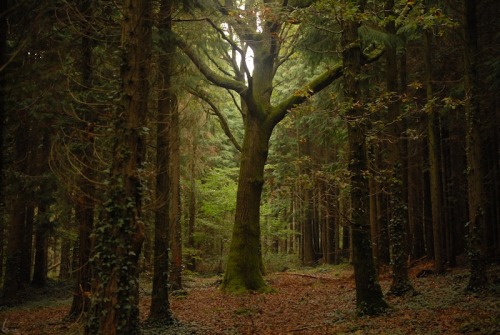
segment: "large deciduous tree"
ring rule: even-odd
[[[261,198],[264,181],[264,168],[268,154],[270,138],[274,128],[286,115],[291,108],[306,101],[308,97],[320,91],[342,75],[342,66],[333,66],[302,87],[298,88],[288,97],[277,102],[273,101],[274,79],[276,73],[288,54],[283,51],[283,35],[287,22],[286,18],[289,8],[283,1],[245,1],[243,6],[238,7],[235,1],[226,1],[219,9],[223,16],[223,20],[238,37],[234,39],[221,30],[216,24],[212,24],[233,51],[240,54],[242,66],[233,61],[233,68],[237,74],[232,77],[224,75],[224,71],[215,71],[184,41],[177,39],[178,44],[208,80],[216,85],[239,94],[244,122],[244,137],[242,145],[236,209],[233,231],[224,279],[222,285],[224,290],[232,292],[252,290],[257,291],[267,291],[267,286],[264,280],[260,240],[260,210]],[[249,69],[248,64],[244,64],[248,47],[253,51],[253,73]]]

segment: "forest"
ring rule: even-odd
[[[500,20],[500,1],[492,0],[0,0],[0,326],[0,334],[83,334],[88,335],[191,334],[500,334]]]

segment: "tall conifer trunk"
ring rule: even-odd
[[[169,171],[170,161],[170,122],[171,110],[177,106],[176,97],[172,91],[171,82],[172,77],[173,49],[165,40],[162,46],[166,54],[160,57],[159,68],[162,77],[159,96],[157,116],[157,150],[156,155],[157,163],[156,190],[155,190],[157,205],[155,216],[154,241],[154,253],[153,286],[151,296],[151,304],[149,312],[149,320],[161,321],[165,323],[171,323],[173,319],[169,301],[169,282],[168,278],[169,272],[169,258],[168,254],[169,244],[170,216],[169,212],[170,198],[170,175]],[[162,0],[160,10],[160,21],[158,27],[160,31],[168,34],[172,28],[172,17],[173,5],[171,0]]]
[[[6,205],[4,195],[5,195],[4,180],[4,131],[6,114],[5,95],[6,84],[5,75],[5,69],[0,72],[0,196],[0,261],[1,259],[3,264],[4,257],[4,237],[5,222],[4,217]],[[8,19],[5,14],[0,19],[0,67],[3,67],[7,60],[7,43]],[[0,1],[0,13],[6,13],[8,8],[7,1]],[[0,266],[0,280],[3,278],[4,270],[3,266]]]
[[[386,49],[386,86],[390,99],[388,110],[388,131],[390,137],[388,143],[388,154],[389,166],[393,167],[390,173],[390,192],[389,196],[391,207],[391,214],[388,226],[391,253],[392,281],[390,289],[390,293],[396,295],[403,295],[413,289],[408,277],[407,261],[408,257],[406,241],[406,230],[408,218],[408,203],[405,197],[404,186],[404,177],[405,165],[402,158],[403,144],[400,138],[403,132],[398,84],[397,55],[396,48],[391,47]],[[396,34],[395,21],[390,19],[386,25],[386,29],[389,34]],[[388,14],[393,15],[394,0],[388,0],[385,7]]]
[[[139,258],[144,238],[144,227],[141,218],[141,210],[142,186],[140,173],[144,159],[146,115],[149,90],[148,81],[151,46],[151,18],[152,2],[148,0],[125,0],[121,9],[122,16],[121,43],[122,64],[121,71],[122,89],[121,103],[116,109],[113,139],[112,160],[107,188],[104,218],[96,224],[94,267],[93,303],[85,333],[95,335],[112,335],[119,334],[136,335],[140,334],[139,319]]]
[[[348,21],[343,23],[342,41],[343,51],[344,79],[344,87],[345,95],[351,105],[347,112],[348,123],[349,159],[349,166],[351,186],[351,208],[352,212],[351,223],[353,258],[356,288],[356,305],[359,313],[371,315],[378,314],[387,308],[378,280],[372,253],[370,234],[369,203],[369,187],[367,177],[368,166],[367,157],[367,148],[365,139],[366,133],[366,118],[362,105],[360,93],[359,76],[361,72],[361,50],[358,33],[359,24],[354,21]],[[358,1],[361,11],[364,6],[365,1]]]
[[[73,300],[68,314],[70,318],[77,318],[84,312],[88,311],[90,307],[90,298],[92,274],[91,266],[89,261],[91,256],[91,234],[94,227],[94,209],[95,209],[93,197],[95,192],[95,188],[89,180],[92,174],[93,140],[93,123],[95,119],[93,115],[93,111],[89,110],[88,106],[84,106],[83,120],[87,120],[83,130],[89,135],[84,140],[82,151],[83,166],[79,180],[80,186],[74,208],[75,212],[75,220],[78,226],[78,238],[77,242],[78,246],[77,266],[75,270],[75,285],[73,293]],[[86,89],[92,89],[92,54],[93,54],[90,22],[92,22],[93,10],[93,0],[80,0],[78,4],[79,13],[86,19],[83,25],[83,29],[84,33],[81,39],[80,67],[82,86]]]
[[[15,192],[9,203],[9,225],[5,255],[5,274],[3,284],[3,294],[2,299],[4,303],[11,303],[16,301],[21,282],[20,273],[22,257],[22,245],[25,232],[26,206],[28,200],[26,187],[22,181],[18,179],[10,185]],[[14,170],[20,175],[25,174],[28,168],[27,163],[27,155],[29,144],[29,127],[28,115],[26,111],[21,111],[17,116],[17,127],[14,134],[16,139],[14,146]]]
[[[181,206],[180,163],[180,117],[177,102],[171,104],[170,113],[170,165],[170,185],[169,189],[171,194],[170,201],[170,236],[171,258],[171,268],[169,281],[171,285],[171,290],[180,290],[183,288],[182,283],[182,270],[183,266],[182,249],[182,231],[181,220],[182,210]]]
[[[468,168],[468,193],[469,209],[468,236],[469,240],[470,276],[467,290],[476,291],[485,288],[488,283],[486,271],[486,242],[484,238],[486,210],[484,183],[484,172],[481,137],[483,119],[479,97],[478,76],[478,41],[476,5],[476,0],[464,0],[464,13],[465,17],[463,26],[464,36],[464,72],[466,100],[466,149]]]
[[[425,45],[426,83],[427,113],[427,129],[428,143],[430,195],[430,201],[432,216],[433,251],[434,259],[434,268],[437,273],[442,273],[444,270],[444,261],[442,237],[443,215],[440,155],[439,117],[436,110],[434,99],[433,81],[432,54],[433,43],[432,42],[432,32],[426,31],[424,35]]]

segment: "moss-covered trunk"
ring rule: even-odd
[[[260,236],[260,204],[264,178],[264,168],[268,154],[269,141],[272,131],[272,127],[266,125],[264,120],[249,113],[246,122],[244,140],[242,148],[235,217],[232,237],[225,275],[223,281],[223,289],[228,292],[237,292],[249,290],[258,291],[264,291],[268,288],[263,278]]]

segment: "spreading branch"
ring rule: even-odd
[[[220,87],[232,90],[240,94],[241,94],[247,90],[247,86],[243,83],[228,77],[219,74],[212,70],[201,58],[181,37],[174,33],[173,37],[174,41],[181,50],[190,58],[193,63],[199,70],[204,76],[207,80]]]
[[[279,123],[286,115],[290,109],[301,104],[314,95],[321,91],[343,75],[343,68],[342,64],[337,64],[337,65],[327,70],[311,81],[300,89],[295,91],[293,94],[274,107],[271,116],[271,122],[275,124]],[[367,64],[371,63],[379,59],[383,55],[383,50],[377,49],[368,55],[364,55],[362,63]]]
[[[217,106],[213,102],[209,97],[207,93],[201,90],[197,89],[189,89],[189,92],[203,101],[208,104],[213,112],[213,114],[217,117],[222,129],[235,148],[240,152],[242,150],[241,146],[232,133],[226,118],[225,118],[223,114]]]

